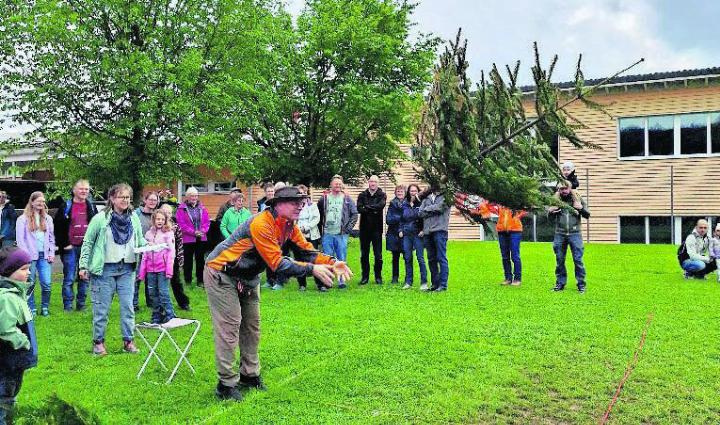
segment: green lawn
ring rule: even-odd
[[[322,294],[312,290],[300,294],[294,280],[283,292],[262,291],[262,336],[260,354],[267,392],[249,394],[241,404],[215,401],[213,392],[216,381],[210,319],[203,291],[192,289],[193,315],[204,324],[189,357],[198,372],[194,377],[184,367],[171,385],[164,385],[165,375],[155,366],[139,381],[134,377],[144,357],[121,354],[116,300],[108,328],[108,357],[94,358],[91,354],[91,313],[61,313],[60,284],[54,285],[52,316],[37,318],[41,355],[39,367],[28,372],[18,401],[26,418],[34,413],[53,392],[71,404],[95,413],[102,423],[191,423],[214,424],[257,423],[356,424],[421,423],[598,423],[640,339],[648,314],[655,314],[639,363],[625,386],[611,417],[611,423],[717,423],[720,419],[720,361],[718,310],[720,287],[714,274],[706,281],[686,281],[681,277],[673,246],[587,245],[588,293],[577,294],[572,277],[564,293],[552,293],[554,260],[550,244],[523,243],[524,281],[520,288],[498,286],[502,276],[497,244],[486,242],[452,242],[449,251],[451,270],[448,292],[438,294],[404,291],[391,285],[359,287],[358,241],[352,241],[349,261],[356,275],[348,290]],[[150,312],[145,308],[136,320],[148,320]],[[389,260],[386,255],[385,276],[389,281]]]

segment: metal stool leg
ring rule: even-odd
[[[142,332],[140,328],[136,328],[137,331],[141,338],[149,349],[149,353],[140,370],[137,375],[137,379],[140,379],[140,377],[145,370],[150,361],[152,357],[155,357],[165,371],[169,371],[168,370],[167,366],[162,362],[161,358],[157,355],[156,350],[167,331],[160,329],[160,335],[154,344],[152,346]]]
[[[186,345],[184,350],[179,347],[173,338],[169,334],[168,338],[175,347],[180,354],[180,357],[176,365],[166,383],[170,383],[176,374],[179,368],[183,361],[186,363],[194,375],[196,373],[193,367],[187,358],[186,355],[200,329],[200,324],[201,323],[197,322],[196,327],[187,344]]]

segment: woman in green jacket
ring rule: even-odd
[[[225,238],[228,238],[237,228],[251,217],[251,214],[248,209],[243,207],[244,200],[244,196],[241,192],[234,202],[233,207],[228,209],[224,214],[220,226],[221,232]]]
[[[134,315],[133,304],[134,284],[138,257],[135,249],[146,245],[140,221],[131,206],[132,190],[126,183],[115,184],[109,191],[107,207],[103,212],[95,215],[89,224],[81,250],[79,265],[81,279],[91,280],[91,293],[93,304],[93,353],[99,356],[107,354],[104,342],[109,312],[113,296],[117,292],[120,305],[121,331],[124,342],[123,351],[130,353],[138,353],[133,341]]]

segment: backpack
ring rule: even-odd
[[[687,252],[686,246],[684,240],[683,242],[679,247],[677,251],[677,258],[680,265],[682,268],[683,262],[691,258]]]

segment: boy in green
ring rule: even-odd
[[[30,272],[31,257],[28,253],[18,247],[5,247],[0,250],[0,425],[12,423],[11,414],[15,403],[15,399],[21,387],[24,371],[37,365],[37,344],[33,322],[33,317],[28,307],[26,292],[28,288],[27,280]]]

